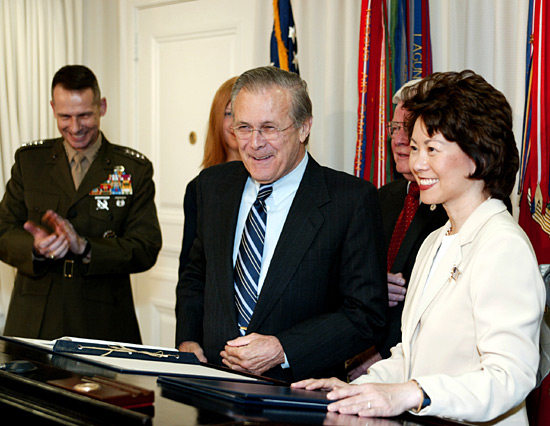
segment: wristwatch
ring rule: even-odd
[[[413,412],[417,413],[421,411],[423,409],[427,407],[431,404],[431,400],[427,393],[426,392],[415,379],[411,380],[414,381],[416,385],[422,393],[423,398],[421,402],[417,408],[416,409],[412,409]]]

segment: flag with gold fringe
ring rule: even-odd
[[[270,53],[271,63],[276,67],[299,74],[297,51],[296,29],[293,16],[290,0],[273,0],[273,7],[274,23],[271,38]]]
[[[432,57],[429,12],[429,0],[390,0],[390,7],[388,12],[386,0],[363,0],[361,11],[358,82],[359,99],[357,141],[355,164],[355,175],[369,181],[379,187],[394,179],[389,137],[385,123],[392,118],[393,111],[392,98],[394,92],[409,80],[421,78],[432,73]]]
[[[547,2],[543,0],[530,0],[528,29],[526,95],[523,136],[519,180],[520,206],[519,223],[529,237],[536,253],[539,264],[550,264],[550,211],[549,174],[550,152],[548,148],[550,134],[547,127],[550,122],[550,114],[548,102],[550,92],[546,78],[550,70],[548,53],[550,34],[546,29],[546,24],[550,18]]]

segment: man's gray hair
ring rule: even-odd
[[[404,94],[404,89],[411,87],[415,85],[422,80],[420,79],[412,79],[414,80],[410,80],[402,85],[395,93],[392,99],[393,104],[397,104],[405,101],[404,95],[407,95],[407,97],[410,97],[414,95],[414,90],[406,91]]]
[[[289,113],[290,117],[293,121],[296,128],[300,127],[304,122],[312,116],[312,103],[308,93],[306,82],[300,78],[298,74],[280,69],[273,66],[264,66],[248,70],[239,76],[232,89],[231,100],[232,107],[237,94],[243,89],[250,92],[257,93],[263,90],[276,86],[286,89],[289,93],[291,98],[291,109]]]

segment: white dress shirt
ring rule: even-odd
[[[272,194],[265,200],[267,212],[267,219],[265,239],[260,273],[258,285],[258,294],[260,294],[272,258],[281,233],[296,193],[303,177],[308,161],[308,155],[306,150],[305,156],[295,169],[272,184],[273,188]],[[250,176],[246,182],[242,197],[241,202],[234,240],[233,259],[233,265],[235,265],[245,223],[251,207],[255,201],[261,185]],[[290,367],[286,354],[284,354],[285,361],[280,367],[285,368]]]
[[[307,165],[308,155],[306,151],[305,156],[296,168],[289,173],[273,183],[273,193],[266,199],[267,221],[265,240],[258,286],[258,293],[260,293],[272,258],[279,238],[295,195],[302,179]],[[235,265],[245,223],[251,207],[256,199],[260,186],[253,178],[249,177],[246,182],[242,197],[236,229],[235,233],[233,255],[233,265]]]

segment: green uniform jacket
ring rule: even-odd
[[[35,142],[22,147],[16,153],[11,178],[0,206],[0,260],[18,268],[4,332],[4,335],[46,339],[68,336],[140,343],[141,339],[134,307],[129,274],[147,270],[154,265],[161,247],[161,233],[154,201],[153,165],[141,154],[129,148],[112,144],[103,136],[102,145],[79,188],[75,190],[67,158],[61,138]],[[64,260],[35,260],[32,255],[33,237],[22,228],[27,219],[39,224],[47,209],[52,209],[72,223],[76,231],[91,243],[92,251],[91,261],[87,266],[69,252]],[[117,183],[126,193],[115,195]]]

